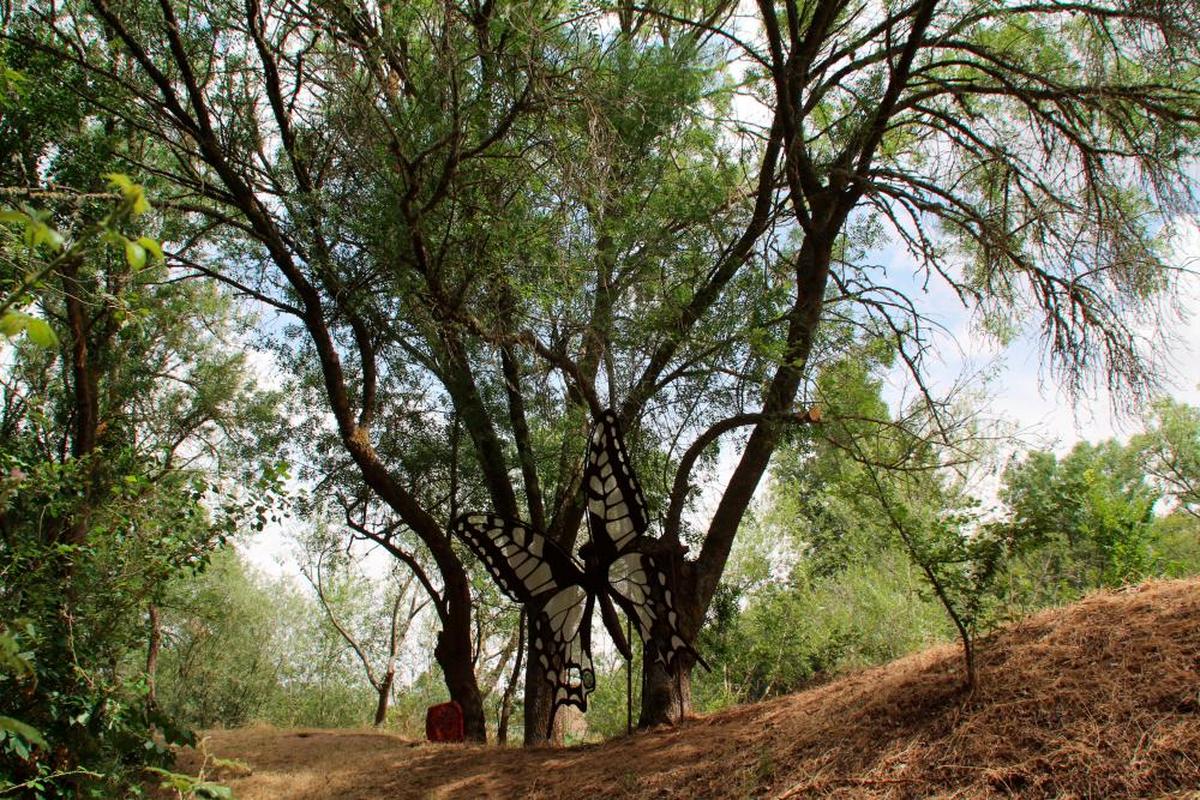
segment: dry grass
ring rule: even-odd
[[[227,780],[240,800],[410,798],[973,798],[1006,797],[1039,798],[1200,797],[1200,580],[1151,583],[1118,593],[1096,594],[1069,608],[1040,613],[979,643],[979,687],[969,695],[961,690],[957,649],[945,646],[785,698],[691,720],[676,728],[643,733],[602,744],[562,750],[430,745],[369,731],[296,731],[256,728],[211,733],[210,751],[250,763],[254,774]],[[195,754],[184,754],[180,767],[195,766]]]

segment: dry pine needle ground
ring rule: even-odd
[[[792,696],[694,719],[677,728],[644,733],[598,745],[559,750],[429,745],[369,731],[293,731],[262,728],[212,732],[207,746],[214,755],[246,761],[253,773],[226,779],[240,800],[419,798],[999,798],[1200,797],[1200,580],[1149,583],[1119,592],[1096,594],[1069,608],[1046,611],[1005,629],[979,643],[979,688],[964,694],[957,648],[944,646]],[[184,753],[180,768],[196,768],[196,754]]]

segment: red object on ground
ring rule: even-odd
[[[428,740],[432,742],[464,742],[464,720],[462,708],[455,700],[445,703],[428,707],[426,719],[426,735]]]

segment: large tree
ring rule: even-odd
[[[1184,166],[1194,153],[1198,108],[1195,39],[1164,6],[1055,4],[763,2],[750,20],[728,2],[597,5],[477,3],[145,4],[93,0],[76,8],[34,3],[34,24],[19,36],[86,68],[96,80],[78,88],[95,102],[118,108],[160,148],[132,165],[175,186],[174,204],[198,215],[197,245],[174,247],[176,261],[215,274],[297,324],[280,339],[292,372],[323,401],[307,432],[327,456],[322,472],[341,476],[349,516],[360,529],[421,570],[443,628],[436,653],[452,696],[465,706],[471,736],[484,736],[482,705],[473,667],[469,568],[444,532],[453,511],[476,505],[528,519],[565,547],[573,546],[585,508],[579,485],[587,420],[606,405],[618,409],[654,513],[663,516],[662,556],[673,568],[683,631],[697,635],[741,522],[786,425],[815,418],[794,411],[818,362],[845,342],[827,320],[890,338],[921,386],[928,341],[921,286],[940,280],[1001,336],[1041,324],[1053,362],[1075,388],[1099,373],[1116,389],[1138,391],[1150,382],[1133,322],[1171,282],[1154,240],[1162,218],[1194,202]],[[719,436],[750,429],[711,518],[696,530],[687,523],[694,467]],[[672,720],[688,707],[688,670],[677,680],[648,664],[641,722]],[[536,658],[526,660],[526,741],[541,737],[549,700]],[[872,265],[887,237],[908,248],[914,274],[900,276]],[[736,117],[739,84],[768,97],[762,129]],[[250,244],[223,261],[212,259],[211,230]]]
[[[846,319],[892,339],[918,386],[925,390],[923,354],[929,344],[921,288],[941,282],[1001,338],[1040,327],[1055,373],[1076,393],[1099,377],[1119,399],[1141,397],[1154,381],[1147,341],[1136,333],[1134,322],[1152,316],[1172,274],[1157,238],[1164,220],[1196,207],[1195,183],[1186,169],[1195,162],[1200,111],[1195,16],[1179,8],[1132,3],[1004,4],[927,0],[898,4],[853,3],[835,0],[758,4],[761,35],[738,42],[773,84],[773,134],[783,148],[782,176],[798,243],[787,259],[793,281],[781,359],[761,399],[761,412],[710,522],[698,560],[682,566],[688,634],[697,631],[729,553],[736,528],[779,440],[783,414],[793,407],[801,382],[813,372],[813,355],[824,320]],[[863,258],[846,258],[847,235],[860,223],[905,245],[915,267],[912,276],[893,276]],[[660,697],[679,708],[665,679]]]
[[[653,46],[634,38],[642,23],[622,14],[618,44],[604,39],[604,20],[594,16],[571,21],[553,4],[527,10],[416,4],[372,14],[353,7],[212,7],[187,14],[165,2],[154,9],[96,3],[72,15],[47,7],[27,36],[89,70],[100,82],[80,87],[95,103],[117,106],[161,145],[161,153],[133,164],[178,187],[172,202],[251,240],[254,250],[218,270],[225,281],[303,325],[296,372],[322,393],[340,446],[370,493],[345,505],[360,533],[374,537],[420,572],[421,565],[395,538],[410,533],[425,547],[435,575],[424,583],[444,626],[436,652],[451,694],[466,709],[469,735],[483,737],[482,709],[474,675],[468,573],[444,532],[459,482],[456,458],[421,471],[413,452],[430,439],[429,409],[446,409],[471,446],[469,459],[490,506],[512,517],[522,513],[570,547],[584,509],[578,486],[587,417],[601,408],[595,384],[606,381],[610,400],[636,395],[624,413],[630,420],[673,382],[712,383],[707,366],[743,349],[727,330],[739,297],[752,301],[753,276],[735,293],[737,270],[768,223],[775,162],[765,163],[749,205],[741,195],[738,162],[723,153],[711,164],[717,132],[702,122],[711,57],[690,29]],[[539,663],[531,658],[526,683],[526,738],[537,738],[549,708]],[[218,273],[191,240],[172,250],[175,261]],[[718,307],[724,316],[703,341],[689,342],[700,316]],[[647,315],[624,315],[619,299],[646,305]],[[515,444],[523,492],[508,470]],[[97,44],[104,35],[121,46],[117,58]],[[726,220],[745,233],[729,235],[712,224]],[[368,504],[383,508],[378,526]],[[759,304],[750,320],[770,314]]]

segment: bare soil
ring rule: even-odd
[[[1200,798],[1200,580],[1151,583],[1118,592],[1095,594],[1072,606],[1041,613],[1006,628],[978,643],[979,681],[974,692],[963,691],[959,650],[946,645],[794,695],[689,720],[678,727],[645,732],[599,744],[563,749],[427,744],[373,731],[248,729],[209,732],[206,747],[213,755],[245,761],[251,774],[218,770],[215,777],[232,787],[238,800],[374,800],[378,798],[754,798]],[[185,750],[178,766],[196,771],[201,756]]]

